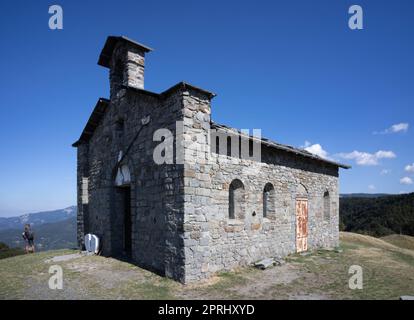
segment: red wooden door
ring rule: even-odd
[[[307,251],[307,247],[308,225],[308,199],[297,199],[296,202],[296,251],[299,252]]]

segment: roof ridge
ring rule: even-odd
[[[263,144],[277,149],[282,150],[304,156],[305,157],[324,162],[332,164],[342,168],[347,169],[351,168],[351,166],[334,161],[326,159],[314,154],[309,152],[309,151],[288,145],[279,143],[270,139],[262,137],[258,138],[248,134],[248,137],[259,141]],[[246,135],[238,129],[224,125],[211,121],[211,124],[214,126],[223,128],[229,130],[237,131],[238,135]]]

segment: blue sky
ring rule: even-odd
[[[414,191],[414,166],[413,138],[414,134],[414,58],[414,1],[407,1],[254,1],[55,1],[0,1],[0,34],[2,42],[0,54],[1,121],[0,132],[1,158],[0,217],[69,206],[76,203],[76,150],[70,146],[78,137],[98,97],[109,97],[108,70],[97,65],[98,56],[108,35],[125,35],[155,49],[146,59],[145,88],[159,93],[182,80],[218,94],[212,104],[214,121],[240,128],[261,128],[264,136],[286,144],[307,147],[320,154],[353,165],[352,170],[341,170],[340,192],[374,192],[397,193]],[[364,11],[364,30],[348,29],[348,8],[353,4],[360,4]],[[63,7],[63,30],[50,30],[48,8],[53,3]]]

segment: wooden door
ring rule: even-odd
[[[308,200],[303,198],[304,199],[297,199],[296,202],[296,251],[299,252],[307,251],[307,247],[308,225]]]

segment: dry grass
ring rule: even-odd
[[[398,247],[411,250],[414,250],[414,237],[411,236],[394,234],[392,235],[387,236],[380,238],[383,240]]]
[[[354,243],[358,245],[362,245],[383,249],[395,249],[394,245],[383,240],[379,238],[375,238],[370,236],[354,233],[346,232],[341,232],[340,234],[340,238],[341,242],[352,243]]]
[[[414,250],[408,249],[405,243],[395,242],[395,237],[386,241],[367,236],[349,233],[341,233],[340,238],[342,251],[317,250],[306,256],[296,255],[289,256],[285,265],[267,269],[263,271],[249,267],[238,269],[232,272],[222,272],[208,280],[198,283],[185,286],[168,279],[156,275],[131,264],[114,259],[95,256],[86,256],[57,263],[48,263],[44,261],[54,256],[71,253],[74,251],[58,251],[39,253],[9,258],[0,261],[0,299],[219,299],[374,299],[396,299],[401,295],[414,295]],[[64,274],[64,290],[50,290],[47,284],[50,276],[48,269],[51,264],[58,264],[62,266]],[[350,276],[348,272],[350,265],[360,265],[363,269],[364,290],[351,290],[347,284]]]

